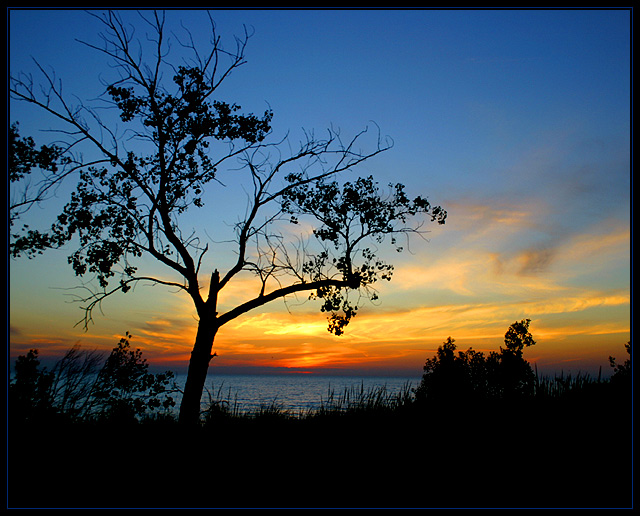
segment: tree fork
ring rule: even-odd
[[[188,372],[179,415],[179,422],[187,424],[197,424],[199,420],[201,399],[205,384],[210,361],[216,354],[211,352],[216,333],[219,327],[216,309],[220,278],[217,270],[212,273],[208,299],[204,305],[204,309],[199,313],[200,317],[195,343],[190,358]]]

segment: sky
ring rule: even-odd
[[[296,142],[304,129],[319,134],[333,125],[346,137],[376,126],[393,140],[394,146],[349,174],[373,177],[382,184],[402,182],[410,195],[422,195],[449,212],[445,226],[430,225],[425,239],[413,238],[404,253],[379,250],[395,267],[394,278],[379,288],[379,301],[365,303],[340,338],[330,334],[319,305],[301,298],[275,302],[236,319],[221,329],[214,344],[213,374],[287,372],[421,376],[423,364],[450,335],[461,350],[497,351],[510,324],[528,317],[536,344],[525,351],[525,358],[543,374],[610,371],[608,356],[623,360],[631,329],[631,24],[629,10],[426,10],[212,10],[212,15],[224,42],[251,26],[253,33],[246,50],[247,63],[234,72],[219,90],[220,99],[241,105],[247,113],[273,109],[273,139],[288,135]],[[140,285],[133,292],[107,299],[87,331],[75,324],[84,316],[69,287],[81,285],[66,261],[70,246],[30,260],[21,258],[9,262],[9,333],[11,358],[35,347],[45,359],[53,359],[74,345],[110,350],[127,331],[152,365],[179,371],[186,366],[198,323],[190,299],[161,286]],[[92,100],[105,90],[99,79],[112,73],[102,56],[76,40],[96,42],[99,22],[82,10],[11,10],[8,21],[10,73],[36,73],[33,58],[55,72],[68,96]],[[231,225],[244,211],[244,193],[238,185],[230,184],[214,204],[184,221],[204,232],[218,226],[216,215]],[[30,106],[12,101],[8,117],[39,144],[47,143],[53,122]],[[197,42],[206,42],[209,21],[202,10],[174,10],[166,13],[172,28],[188,27]],[[74,185],[62,186],[56,198],[25,215],[30,225],[47,224]],[[254,295],[248,280],[225,292],[219,303],[229,307]],[[223,246],[217,246],[215,268],[230,267],[233,258]],[[121,14],[145,33],[134,11]],[[155,272],[157,264],[145,262],[144,266]],[[207,278],[214,264],[204,264]]]

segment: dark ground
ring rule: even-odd
[[[223,420],[213,427],[186,429],[174,424],[150,424],[130,426],[60,425],[9,429],[8,507],[142,507],[147,508],[218,507],[528,507],[632,507],[631,417],[628,408],[584,404],[579,406],[521,407],[466,408],[438,413],[384,416],[338,417],[314,420]]]

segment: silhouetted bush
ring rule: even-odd
[[[615,385],[623,387],[631,387],[632,373],[631,350],[631,340],[625,344],[625,348],[629,356],[630,357],[621,364],[616,363],[615,358],[609,355],[610,366],[614,368],[614,373],[611,378],[611,382]]]
[[[170,383],[175,375],[169,371],[159,374],[152,374],[148,372],[148,363],[142,357],[141,349],[131,350],[129,341],[131,337],[128,332],[112,351],[98,375],[92,395],[99,416],[110,420],[133,421],[142,417],[149,411],[154,411],[161,408],[168,409],[176,405],[173,398],[167,395]]]
[[[174,373],[168,371],[158,374],[148,373],[148,365],[140,349],[131,350],[129,340],[131,336],[128,332],[113,349],[106,359],[99,352],[82,350],[77,346],[73,347],[55,365],[50,372],[46,367],[41,368],[37,350],[31,350],[24,356],[18,356],[15,365],[15,374],[9,386],[9,402],[10,414],[13,422],[27,422],[45,418],[69,421],[108,421],[129,422],[138,421],[158,412],[167,411],[176,405],[170,394],[176,390],[173,384]]]
[[[51,416],[54,411],[51,395],[51,388],[53,380],[53,374],[44,368],[40,370],[37,349],[30,349],[26,355],[18,357],[15,363],[15,376],[9,387],[9,413],[12,420],[32,421]]]
[[[523,348],[536,344],[529,330],[530,319],[526,319],[512,324],[505,335],[505,348],[500,347],[500,352],[492,352],[487,356],[470,348],[466,351],[456,352],[455,340],[450,337],[438,348],[436,356],[426,361],[423,376],[419,385],[415,390],[416,401],[438,403],[455,401],[460,402],[490,399],[519,399],[530,397],[534,394],[536,376],[530,365],[523,357]]]

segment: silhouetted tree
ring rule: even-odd
[[[285,141],[266,144],[273,114],[269,109],[261,115],[242,114],[241,107],[214,98],[220,84],[245,61],[244,52],[250,34],[237,38],[235,49],[224,49],[211,19],[211,47],[198,50],[189,34],[179,46],[191,55],[180,63],[171,63],[164,13],[146,12],[140,14],[152,32],[146,36],[153,49],[148,60],[143,59],[144,41],[134,42],[133,29],[125,23],[117,11],[96,16],[103,25],[102,45],[86,44],[111,59],[118,76],[106,83],[103,101],[118,109],[121,121],[127,125],[126,139],[101,119],[99,112],[87,105],[73,106],[64,96],[56,78],[39,65],[45,85],[38,89],[29,75],[11,77],[10,97],[41,107],[66,127],[60,130],[70,150],[79,142],[92,145],[101,157],[79,170],[77,188],[49,231],[26,230],[13,240],[12,253],[30,256],[48,246],[59,246],[77,237],[78,246],[68,259],[77,275],[95,274],[99,287],[85,297],[85,326],[91,321],[92,310],[111,294],[128,291],[141,280],[176,288],[190,296],[199,319],[180,411],[181,422],[198,421],[201,397],[216,334],[222,326],[242,314],[277,299],[303,292],[322,301],[321,309],[329,314],[329,330],[340,335],[359,306],[348,294],[355,291],[358,298],[375,297],[374,282],[391,279],[392,267],[376,257],[374,250],[387,236],[400,252],[395,235],[420,231],[420,224],[407,225],[411,216],[426,215],[439,224],[445,223],[446,212],[420,196],[410,201],[401,184],[393,185],[387,195],[370,177],[339,185],[334,178],[391,147],[377,135],[369,152],[359,150],[369,132],[365,130],[345,142],[338,131],[330,129],[322,140],[308,132],[296,150]],[[219,169],[239,162],[241,166],[233,179],[247,191],[248,203],[235,228],[235,263],[222,275],[212,266],[207,290],[202,290],[201,266],[208,248],[197,235],[181,229],[181,217],[188,209],[204,207],[206,187],[220,186]],[[219,293],[246,271],[257,277],[255,297],[220,314],[217,302]],[[291,241],[284,238],[281,227],[303,219],[314,224],[314,239]],[[175,277],[140,274],[136,258],[153,257]],[[222,220],[206,229],[215,234]]]
[[[9,388],[10,415],[14,422],[62,418],[71,421],[98,419],[123,422],[138,420],[159,409],[169,409],[176,405],[171,395],[177,390],[173,382],[174,374],[169,371],[152,375],[148,370],[149,366],[140,349],[130,350],[130,336],[128,332],[107,357],[96,351],[85,351],[74,345],[54,366],[50,372],[47,368],[40,368],[37,349],[30,350],[26,355],[18,357],[15,363],[15,372]]]
[[[504,338],[505,348],[500,347],[500,353],[493,352],[487,357],[488,381],[491,388],[495,390],[495,394],[503,398],[516,398],[529,397],[534,394],[536,376],[530,365],[523,357],[523,348],[536,344],[529,330],[530,318],[512,324],[506,333]]]
[[[444,402],[456,402],[489,399],[521,398],[532,395],[535,384],[535,375],[530,365],[522,356],[523,348],[535,344],[528,328],[531,320],[527,319],[512,324],[505,335],[505,348],[500,347],[500,352],[492,352],[487,356],[470,348],[466,351],[460,351],[456,354],[455,340],[450,337],[438,349],[435,357],[426,360],[423,376],[415,392],[417,401]]]
[[[424,373],[421,381],[416,390],[416,399],[421,400],[427,399],[431,402],[470,401],[486,398],[488,392],[487,373],[484,354],[470,348],[466,351],[456,352],[455,340],[450,337],[438,348],[435,358],[427,359],[423,369]]]
[[[15,362],[14,377],[9,385],[9,414],[12,422],[27,421],[32,421],[50,416],[53,410],[50,390],[54,376],[45,368],[40,369],[40,362],[38,358],[38,350],[30,349],[25,356],[19,356]]]
[[[629,357],[622,364],[618,364],[613,356],[609,356],[610,365],[614,368],[614,372],[611,378],[611,381],[614,386],[624,389],[630,389],[632,385],[632,370],[631,347],[631,341],[629,341],[625,344],[625,348]]]
[[[167,394],[171,392],[171,382],[175,376],[169,371],[157,374],[149,373],[147,360],[141,357],[143,352],[139,349],[131,350],[130,343],[131,334],[127,333],[113,349],[98,374],[96,382],[91,393],[93,409],[103,418],[120,421],[133,421],[144,416],[147,411],[153,411],[160,408],[167,409],[175,405],[173,398]]]

